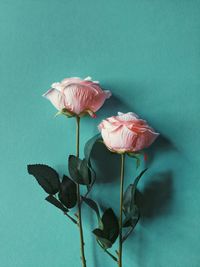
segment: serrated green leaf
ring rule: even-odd
[[[134,208],[135,200],[135,196],[137,185],[140,179],[146,171],[148,169],[144,169],[135,179],[133,184],[130,184],[127,188],[124,194],[123,201],[123,209],[125,213],[130,213],[132,208],[133,206]]]
[[[95,229],[94,231],[93,229],[93,232],[95,235],[98,241],[100,242],[104,249],[108,249],[108,248],[112,247],[112,242],[106,238],[104,233],[103,231],[99,229]]]
[[[123,222],[123,227],[135,227],[138,221],[140,216],[139,214],[139,210],[137,206],[138,205],[134,205],[134,207],[132,207],[132,209],[130,213],[127,213],[125,218]]]
[[[68,208],[72,208],[76,205],[77,201],[77,187],[74,181],[73,181],[68,177],[64,175],[61,183],[60,190],[59,194],[58,195],[59,199],[62,203],[63,204]]]
[[[97,228],[93,230],[93,233],[98,237],[106,238],[105,237],[105,232],[104,234],[103,230]]]
[[[41,187],[49,194],[55,194],[59,191],[60,187],[59,175],[58,174],[55,170],[47,165],[41,164],[33,164],[27,166],[28,172],[29,174],[33,175]]]
[[[88,165],[88,163],[86,159],[83,159],[80,165],[79,170],[81,176],[83,180],[83,182],[85,185],[89,185],[91,182],[91,173],[90,169]]]
[[[88,167],[90,170],[90,175],[91,173],[90,180],[90,184],[87,185],[87,187],[88,193],[89,193],[91,189],[94,184],[96,179],[96,175],[95,172],[92,167],[91,162],[91,154],[95,144],[100,140],[101,140],[101,136],[102,135],[98,134],[94,136],[86,142],[84,149],[84,153],[86,161],[87,161]]]
[[[78,170],[81,163],[81,160],[75,156],[74,155],[70,155],[68,161],[68,167],[70,175],[73,180],[77,182],[76,180],[79,179],[79,172]]]
[[[101,243],[105,249],[110,248],[114,243],[116,240],[119,234],[119,226],[118,219],[115,214],[111,208],[108,208],[104,213],[101,219],[100,221],[99,219],[99,228],[95,229],[93,232]]]
[[[135,197],[137,186],[138,183],[140,179],[146,171],[148,169],[145,169],[135,178],[134,183],[129,185],[124,194],[123,205],[123,210],[125,215],[125,219],[123,223],[123,227],[135,227],[139,219],[139,210],[135,202]]]
[[[69,158],[68,164],[69,172],[71,177],[76,183],[80,184],[82,182],[82,178],[79,172],[79,169],[81,164],[81,160],[75,156],[74,155],[70,155]]]
[[[68,212],[68,209],[63,206],[61,202],[56,199],[53,195],[50,195],[48,196],[44,199],[56,207],[64,212]]]
[[[143,175],[147,170],[147,168],[142,171],[140,173],[135,179],[133,185],[132,193],[133,197],[132,196],[133,202],[132,202],[134,205],[135,201],[135,195],[137,186],[139,181]]]
[[[103,230],[107,239],[114,243],[118,236],[119,232],[119,226],[118,219],[115,214],[113,210],[110,208],[109,207],[104,213],[102,217]]]
[[[91,178],[91,173],[90,169],[87,165],[87,161],[85,160],[86,159],[82,160],[72,155],[70,155],[69,158],[68,164],[69,172],[71,177],[76,183],[85,185],[89,185],[91,181],[90,176]]]

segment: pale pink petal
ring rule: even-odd
[[[63,87],[61,83],[57,82],[55,83],[54,83],[50,86],[54,89],[58,89],[56,90],[62,91]]]
[[[122,151],[128,151],[132,148],[135,143],[137,138],[137,134],[129,130],[127,127],[123,126],[122,126],[120,130],[117,131],[117,134],[114,134],[113,132],[112,139],[112,143],[115,147],[116,150],[120,149]]]
[[[120,123],[119,120],[118,121],[116,116],[113,116],[106,119],[106,120],[111,123],[121,125],[121,121]]]
[[[56,89],[52,89],[48,90],[44,95],[43,93],[43,97],[47,98],[59,111],[63,109],[64,107],[64,98],[62,93]]]
[[[103,91],[105,94],[106,99],[110,98],[112,94],[109,90],[105,90]]]
[[[138,151],[148,147],[153,143],[158,136],[160,134],[147,130],[146,131],[139,135],[138,136],[136,144],[134,148],[134,151]]]
[[[63,79],[60,83],[53,83],[52,88],[58,90],[56,91],[50,91],[45,95],[57,108],[62,106],[62,108],[64,107],[78,115],[81,113],[86,111],[92,114],[98,110],[103,104],[105,100],[111,96],[111,93],[108,91],[103,91],[97,81],[93,82],[91,77],[87,77],[83,80],[78,77],[73,77],[71,78],[67,78]],[[57,91],[60,91],[62,93],[60,96]]]
[[[89,76],[87,76],[84,80],[88,81],[92,81],[92,78]]]
[[[134,133],[124,126],[121,126],[116,129],[116,130],[111,132],[104,129],[102,129],[102,136],[105,144],[111,149],[115,151],[128,151],[132,148],[134,143],[135,143],[137,136],[138,135]]]
[[[91,104],[93,101],[94,96],[95,98],[96,93],[88,87],[80,84],[73,84],[66,87],[63,92],[65,96],[65,107],[70,109],[72,111],[77,114],[79,114],[84,111],[90,109],[94,112],[96,111],[91,108]]]
[[[102,128],[101,130],[101,134],[104,142],[107,147],[111,149],[112,148],[111,143],[111,139],[110,132],[109,132],[105,129]]]
[[[110,91],[101,91],[101,93],[96,94],[93,99],[91,103],[91,109],[95,112],[101,108],[104,103],[106,99],[108,99],[111,95]]]
[[[125,113],[119,112],[118,111],[118,115],[117,118],[121,120],[127,121],[136,120],[138,119],[138,115],[132,112]]]
[[[122,113],[118,113],[118,116],[113,116],[106,119],[101,122],[99,126],[104,142],[109,149],[113,151],[120,152],[135,152],[146,148],[152,144],[155,140],[159,134],[155,132],[153,128],[152,128],[143,120],[139,119],[137,115],[130,112],[125,114]]]
[[[118,130],[122,125],[118,124],[109,123],[111,122],[108,120],[104,120],[99,124],[98,128],[101,132],[102,129],[106,129],[106,131],[111,132]]]
[[[61,84],[65,87],[71,84],[75,83],[78,84],[76,83],[81,83],[82,80],[78,77],[73,77],[69,78],[66,78],[61,81]]]

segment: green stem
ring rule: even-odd
[[[76,116],[76,157],[79,158],[79,151],[80,137],[80,117]]]
[[[120,183],[120,210],[119,227],[119,248],[118,265],[120,267],[122,267],[122,242],[123,244],[122,230],[123,210],[123,199],[124,183],[124,166],[125,158],[125,154],[121,154],[121,166]]]
[[[82,266],[85,267],[86,267],[86,262],[84,250],[84,240],[83,233],[82,222],[81,205],[80,184],[77,184],[77,196],[78,214],[78,222],[80,237],[80,246],[81,254]],[[76,157],[79,158],[79,149],[80,131],[80,117],[77,116],[76,119]]]

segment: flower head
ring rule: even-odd
[[[87,113],[93,117],[95,117],[94,113],[101,108],[105,100],[111,96],[110,91],[106,90],[102,90],[100,86],[98,81],[92,81],[90,77],[85,78],[84,80],[77,77],[73,77],[71,78],[66,78],[60,82],[54,83],[52,84],[51,89],[46,92],[43,96],[50,100],[53,105],[61,112],[64,109],[71,113],[76,115],[80,115],[84,113]]]
[[[110,150],[116,152],[120,153],[129,152],[136,152],[148,147],[152,144],[159,134],[154,131],[154,129],[149,126],[145,120],[140,119],[135,113],[129,112],[125,114],[118,111],[118,116],[113,116],[106,119],[102,121],[98,127],[100,131],[105,144]]]

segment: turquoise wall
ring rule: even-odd
[[[98,131],[96,126],[102,119],[119,111],[134,111],[147,120],[162,135],[149,151],[149,170],[139,185],[142,195],[142,218],[134,233],[124,246],[124,267],[200,267],[200,261],[200,221],[199,217],[200,209],[200,155],[199,151],[200,111],[200,0],[129,0],[125,1],[113,0],[90,1],[66,0],[0,0],[0,68],[1,96],[0,113],[1,117],[0,142],[1,159],[0,176],[0,267],[80,267],[78,233],[62,214],[44,200],[46,195],[38,186],[33,177],[27,175],[26,168],[27,163],[46,163],[56,168],[61,174],[67,170],[66,162],[69,154],[75,152],[75,122],[62,117],[54,118],[55,110],[41,95],[49,88],[51,83],[70,76],[84,77],[89,75],[100,81],[104,88],[112,90],[113,96],[99,113],[97,119],[84,118],[81,124],[81,150],[85,141]],[[98,179],[94,189],[93,197],[100,202],[103,207],[110,205],[118,212],[118,187],[119,183],[118,166],[118,158],[109,159],[113,167],[109,168],[106,151],[101,149],[93,158],[98,170]],[[88,267],[114,267],[115,263],[96,246],[94,238],[90,233],[95,226],[95,216],[84,207],[84,226]],[[128,159],[126,167],[126,182],[128,185],[135,174],[134,160]]]

